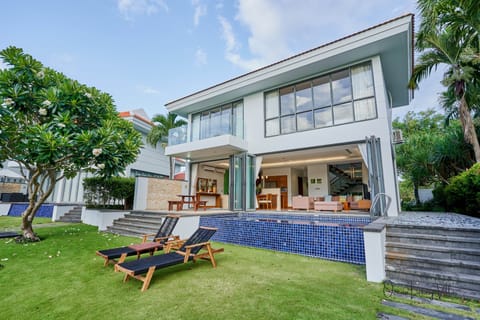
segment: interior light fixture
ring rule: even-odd
[[[336,161],[350,159],[348,156],[337,156],[335,157],[330,157],[318,158],[310,159],[285,161],[272,163],[262,163],[262,168],[280,167],[284,166],[288,166],[302,164],[320,163],[321,162]]]

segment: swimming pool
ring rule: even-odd
[[[286,214],[237,213],[239,214],[228,214],[200,216],[200,225],[219,228],[211,240],[285,252],[320,258],[357,264],[365,264],[365,257],[363,231],[363,226],[371,222],[371,217],[334,216]]]

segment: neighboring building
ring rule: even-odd
[[[165,155],[187,159],[186,179],[190,181],[190,191],[227,195],[228,207],[233,210],[255,210],[255,195],[259,190],[271,192],[278,190],[278,207],[286,208],[291,206],[292,197],[300,194],[314,197],[353,196],[357,198],[371,198],[380,193],[385,193],[393,199],[386,215],[397,215],[400,209],[394,150],[392,144],[392,108],[408,105],[411,99],[411,91],[406,88],[413,66],[413,15],[408,14],[240,76],[166,104],[167,110],[188,119],[188,126],[171,130]],[[381,205],[378,211],[385,211]]]
[[[148,117],[143,109],[136,109],[138,110],[120,112],[119,116],[133,123],[134,127],[142,136],[143,145],[137,158],[134,163],[126,167],[124,175],[132,177],[139,176],[166,178],[169,176],[169,158],[164,155],[164,150],[160,145],[153,147],[146,142],[146,138],[152,127],[154,125]],[[83,203],[83,178],[94,175],[86,172],[80,172],[77,176],[71,179],[63,179],[58,182],[52,194],[47,201],[57,203]]]

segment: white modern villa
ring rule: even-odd
[[[187,167],[186,179],[190,182],[190,193],[206,197],[212,206],[227,208],[231,210],[256,210],[256,193],[271,193],[276,195],[274,208],[280,209],[291,208],[294,197],[300,196],[327,199],[331,197],[349,197],[353,199],[373,199],[378,194],[386,194],[392,201],[388,208],[382,200],[376,210],[378,215],[398,216],[400,208],[392,130],[392,108],[408,105],[413,93],[406,87],[413,69],[413,15],[408,14],[326,44],[165,104],[167,110],[188,119],[188,126],[171,130],[166,155],[186,159]]]

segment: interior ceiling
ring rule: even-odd
[[[284,167],[303,168],[310,164],[321,163],[341,163],[361,160],[362,158],[360,151],[357,144],[347,145],[300,150],[287,152],[275,153],[262,155],[262,167]],[[228,160],[211,161],[204,163],[211,166],[224,168],[228,167]]]

